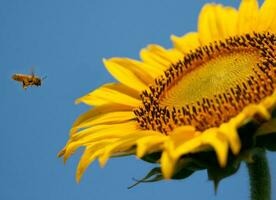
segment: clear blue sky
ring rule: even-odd
[[[213,199],[221,199],[226,200],[239,199],[243,200],[248,198],[248,182],[247,171],[243,165],[236,175],[221,182],[217,196],[215,196],[212,183],[207,180],[207,175],[205,171],[199,172],[182,181],[171,181],[148,184],[142,184],[130,190],[126,187],[132,184],[131,177],[140,178],[153,166],[134,157],[119,158],[110,160],[105,168],[101,169],[96,161],[86,172],[80,184],[75,183],[75,170],[81,153],[72,157],[65,166],[56,156],[68,138],[68,132],[75,119],[89,107],[82,105],[75,105],[74,100],[104,83],[114,81],[103,66],[101,59],[115,56],[137,58],[140,49],[151,43],[155,43],[171,48],[169,37],[172,34],[180,35],[197,29],[197,17],[201,7],[208,1],[160,0],[141,0],[137,1],[123,0],[110,1],[104,0],[0,0],[0,7],[0,120],[1,126],[0,155],[0,200],[7,200],[64,200],[86,199],[101,200],[121,199],[126,200],[157,199],[161,200],[176,199],[198,200]],[[48,76],[40,88],[29,88],[25,92],[18,83],[11,80],[12,73],[29,73],[30,67],[34,67],[38,76]],[[276,155],[269,153],[274,191],[274,199],[276,199]],[[215,1],[227,5],[238,6],[238,1]]]

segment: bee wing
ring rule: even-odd
[[[35,75],[35,70],[33,66],[30,68],[31,74],[31,76],[34,77]]]

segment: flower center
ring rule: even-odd
[[[142,129],[156,130],[166,134],[173,130],[176,126],[189,125],[195,126],[197,130],[202,131],[212,127],[216,127],[237,115],[243,108],[252,103],[258,103],[263,99],[273,93],[275,89],[276,73],[276,62],[275,57],[276,43],[276,39],[275,35],[268,33],[260,34],[255,33],[239,36],[231,37],[223,41],[218,41],[205,46],[200,47],[184,56],[183,60],[171,65],[164,73],[164,75],[157,78],[154,85],[149,86],[149,90],[145,90],[141,95],[143,106],[134,110],[138,123]]]
[[[222,94],[238,85],[242,85],[242,82],[246,82],[250,77],[256,75],[253,70],[253,66],[257,63],[260,57],[256,51],[249,52],[243,51],[234,52],[223,55],[219,55],[218,57],[211,59],[207,62],[200,65],[193,70],[184,74],[167,92],[162,94],[160,105],[164,106],[181,108],[187,104],[194,104],[199,101],[205,98],[209,99],[217,95]]]

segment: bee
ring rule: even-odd
[[[46,76],[42,78],[41,78],[37,76],[36,77],[33,71],[32,71],[31,75],[21,74],[14,74],[12,77],[13,80],[20,82],[22,82],[22,86],[25,91],[28,86],[33,86],[33,85],[37,86],[41,86],[42,81],[46,78]]]

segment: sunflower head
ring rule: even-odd
[[[275,0],[266,0],[259,9],[257,0],[243,0],[238,10],[234,8],[213,4],[207,4],[203,7],[199,16],[198,27],[198,32],[192,32],[180,37],[172,36],[174,47],[170,49],[165,49],[157,45],[151,45],[141,51],[141,61],[124,58],[113,58],[103,61],[107,69],[119,82],[106,84],[77,100],[94,107],[79,117],[72,127],[69,140],[59,155],[64,157],[64,162],[69,157],[80,147],[86,147],[78,166],[76,177],[79,182],[84,171],[95,159],[99,159],[102,166],[112,157],[134,154],[145,161],[157,163],[161,166],[153,169],[141,182],[155,181],[169,178],[182,180],[198,170],[207,169],[209,177],[216,184],[222,179],[235,173],[238,169],[241,161],[250,162],[260,147],[275,150],[275,134],[276,130],[274,114],[274,108],[276,104],[276,4]]]

